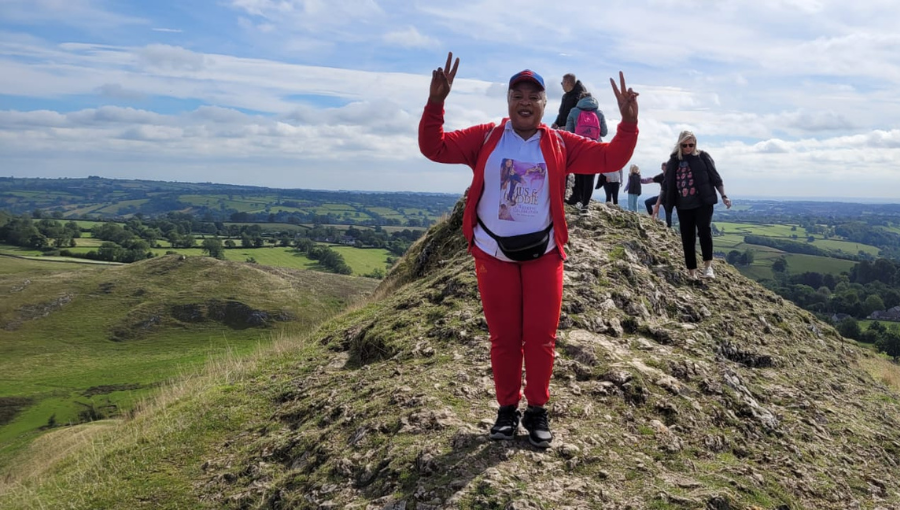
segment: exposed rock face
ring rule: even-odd
[[[595,204],[590,218],[571,218],[564,298],[550,404],[554,446],[546,453],[532,448],[523,436],[512,442],[489,442],[487,432],[496,414],[487,335],[471,261],[459,232],[461,209],[417,244],[382,285],[381,300],[330,323],[320,335],[324,356],[299,363],[291,383],[273,390],[277,425],[244,433],[242,450],[224,449],[222,457],[203,464],[209,474],[208,497],[228,507],[410,509],[469,508],[528,509],[632,508],[789,509],[897,508],[900,503],[900,399],[857,367],[858,358],[869,355],[845,343],[832,328],[738,274],[724,262],[716,264],[717,279],[694,284],[686,279],[678,237],[650,218]]]

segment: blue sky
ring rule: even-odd
[[[0,176],[83,177],[87,175],[192,182],[215,182],[291,188],[427,191],[461,193],[471,180],[468,168],[430,163],[417,152],[416,127],[427,96],[431,70],[443,64],[449,49],[462,59],[459,74],[446,106],[448,129],[500,120],[506,113],[505,84],[511,74],[528,67],[545,76],[549,98],[545,121],[552,122],[559,106],[562,74],[574,72],[599,100],[611,129],[619,120],[607,79],[623,70],[630,85],[640,92],[640,139],[632,162],[654,174],[682,129],[694,130],[700,146],[714,156],[730,196],[900,198],[900,35],[900,4],[890,0],[849,3],[830,0],[631,1],[571,2],[549,5],[508,1],[460,0],[453,2],[357,0],[0,0]]]

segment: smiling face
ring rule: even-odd
[[[509,91],[508,98],[509,117],[514,130],[526,139],[533,135],[542,121],[546,104],[546,96],[543,90],[536,84],[530,81],[521,81],[513,86]]]

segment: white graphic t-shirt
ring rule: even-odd
[[[551,223],[549,185],[546,162],[540,149],[541,131],[525,141],[512,129],[511,123],[507,121],[502,137],[487,161],[484,172],[484,190],[477,208],[478,217],[495,235],[503,237],[530,233],[546,229]],[[510,261],[499,249],[496,241],[486,233],[480,225],[476,225],[474,232],[476,247],[501,260]],[[551,230],[547,253],[555,248],[555,241]]]

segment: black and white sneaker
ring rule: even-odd
[[[552,440],[552,436],[549,429],[549,419],[546,409],[542,407],[529,406],[525,412],[521,421],[523,426],[528,432],[529,442],[534,446],[540,448],[548,448]]]
[[[490,438],[496,440],[511,440],[515,438],[521,416],[520,412],[515,405],[509,405],[507,406],[501,406],[498,411],[498,416],[496,421],[490,432]]]

